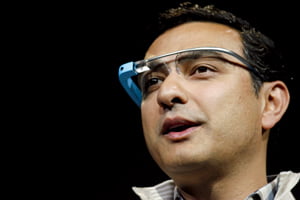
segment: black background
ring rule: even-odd
[[[36,54],[39,58],[39,74],[38,82],[34,82],[37,91],[41,94],[34,104],[38,105],[35,130],[40,134],[31,138],[37,142],[32,142],[28,152],[21,154],[25,164],[22,182],[26,186],[29,179],[35,183],[24,192],[24,196],[39,197],[43,199],[51,198],[110,199],[136,199],[130,186],[148,186],[156,184],[167,178],[156,165],[148,153],[143,138],[139,109],[130,99],[120,85],[118,79],[118,67],[126,62],[143,58],[146,48],[143,44],[148,35],[144,30],[147,21],[155,17],[155,12],[162,10],[169,5],[176,5],[178,1],[113,1],[54,3],[35,5],[34,14],[30,14],[30,19],[26,26],[32,26],[31,38],[35,40]],[[267,35],[274,39],[282,49],[289,65],[295,72],[298,67],[299,48],[298,11],[295,3],[289,0],[266,3],[262,1],[211,1],[200,1],[201,4],[213,3],[221,8],[226,9],[246,19]],[[268,160],[268,174],[290,169],[296,171],[300,170],[298,138],[299,131],[296,126],[298,121],[300,96],[299,96],[298,82],[291,89],[291,106],[280,124],[280,133],[272,136]],[[299,73],[294,75],[299,82]]]

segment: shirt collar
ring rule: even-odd
[[[291,192],[293,188],[298,182],[300,178],[300,172],[296,173],[291,171],[285,171],[287,172],[282,172],[277,175],[272,175],[268,176],[269,183],[247,197],[245,200],[295,200]],[[151,187],[133,187],[134,192],[143,200],[183,200],[183,199],[173,181],[174,180],[168,180],[161,183]]]
[[[282,172],[277,175],[272,175],[268,176],[268,179],[269,183],[247,197],[246,200],[258,199],[263,200],[293,200],[295,199],[292,194],[291,191],[295,185],[299,182],[300,177],[300,173],[295,173],[291,171],[285,171],[287,172]]]
[[[175,184],[174,184],[173,180],[168,180],[161,183],[151,187],[132,187],[133,191],[139,196],[141,200],[173,200]]]

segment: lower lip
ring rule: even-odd
[[[184,130],[180,132],[168,132],[170,133],[163,135],[168,139],[174,141],[178,141],[187,139],[192,132],[197,128],[199,127],[197,126],[195,127],[191,127]]]

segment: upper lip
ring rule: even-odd
[[[161,134],[166,134],[171,131],[178,132],[193,126],[198,126],[202,124],[200,122],[196,122],[179,117],[175,117],[177,118],[167,118],[163,123]]]

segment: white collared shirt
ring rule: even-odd
[[[243,200],[296,200],[291,192],[291,191],[295,185],[299,182],[300,176],[300,172],[296,173],[291,171],[284,171],[276,175],[272,175],[267,177],[270,182],[255,192],[251,194]],[[175,185],[173,180],[167,180],[154,186],[148,187],[132,187],[133,191],[139,196],[141,200],[184,200],[180,195]]]

